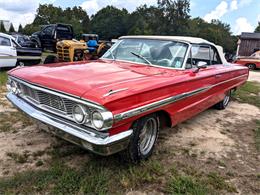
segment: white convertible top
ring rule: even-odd
[[[214,46],[217,49],[220,56],[221,60],[223,64],[227,64],[227,62],[224,56],[223,49],[221,46],[215,44],[204,39],[195,37],[179,36],[148,36],[138,35],[134,36],[123,36],[118,39],[147,39],[164,40],[177,41],[186,42],[192,44],[206,44]]]
[[[118,39],[122,39],[129,38],[135,39],[133,38],[148,39],[152,39],[163,40],[178,41],[182,41],[194,44],[208,44],[216,46],[215,45],[215,44],[208,41],[204,39],[195,37],[178,36],[148,36],[139,35],[135,36],[123,36]]]

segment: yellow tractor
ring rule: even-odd
[[[98,35],[94,34],[83,34],[80,41],[74,40],[65,40],[57,42],[56,49],[57,47],[57,56],[51,55],[47,56],[44,62],[44,64],[54,63],[61,62],[70,62],[88,60],[94,60],[100,58],[112,45],[112,43],[108,41],[99,41],[99,39]]]

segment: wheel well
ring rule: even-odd
[[[254,63],[247,63],[246,66],[252,65],[256,66],[256,64]]]
[[[170,113],[165,112],[167,111],[162,110],[161,111],[157,111],[156,114],[158,115],[160,122],[160,126],[163,127],[171,127],[172,125],[171,118],[169,114]]]

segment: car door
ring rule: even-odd
[[[41,43],[43,48],[50,49],[52,50],[53,46],[54,39],[53,35],[54,36],[55,27],[53,26],[48,26],[44,28],[41,32]]]
[[[232,85],[232,79],[233,79],[238,76],[236,71],[228,71],[232,69],[232,66],[221,60],[219,52],[217,48],[213,46],[212,45],[210,49],[211,51],[211,62],[213,67],[214,65],[215,69],[215,85],[214,87],[215,97],[221,100],[224,98],[225,94],[227,91]]]
[[[186,65],[186,69],[184,72],[185,81],[181,86],[180,84],[178,88],[185,89],[185,94],[191,94],[180,102],[181,108],[177,113],[174,113],[172,120],[179,122],[181,122],[205,110],[215,104],[218,100],[214,95],[214,90],[211,89],[215,84],[215,66],[212,66],[211,61],[210,49],[210,45],[202,44],[204,45],[197,44],[193,44],[187,59]],[[202,68],[198,70],[197,65],[203,63],[204,63],[208,66],[206,68]],[[175,108],[176,110],[180,108]]]
[[[6,57],[15,57],[17,56],[17,52],[15,47],[12,44],[11,39],[3,36],[0,36],[0,67],[12,67],[16,66],[17,59],[15,58],[6,59]],[[3,59],[1,59],[1,56],[5,58]]]

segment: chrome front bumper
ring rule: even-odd
[[[11,93],[8,93],[6,97],[13,105],[28,115],[32,118],[36,120],[40,127],[42,129],[49,132],[54,134],[68,141],[78,145],[84,148],[100,155],[107,156],[118,152],[123,150],[127,148],[128,144],[129,144],[130,138],[133,132],[132,130],[128,130],[118,134],[110,136],[106,133],[101,133],[93,130],[87,127],[82,128],[78,126],[73,123],[61,118],[56,116],[37,109],[22,99]]]

